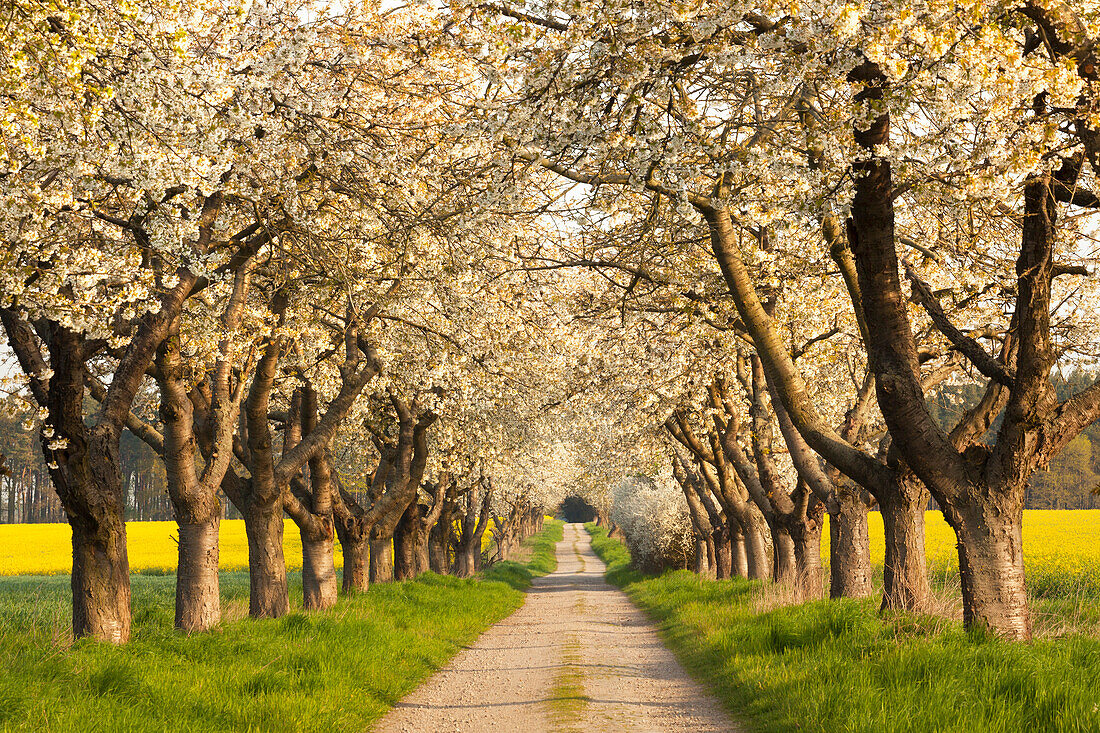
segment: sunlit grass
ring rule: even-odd
[[[187,636],[172,630],[174,576],[139,575],[133,578],[134,635],[130,644],[118,647],[86,641],[73,644],[69,632],[69,580],[62,575],[0,578],[0,719],[0,731],[340,731],[365,730],[405,694],[490,625],[518,608],[531,577],[554,569],[553,538],[561,536],[561,523],[549,523],[543,534],[530,541],[530,563],[497,562],[478,579],[463,580],[430,574],[415,581],[374,585],[368,592],[343,599],[329,611],[305,614],[299,610],[301,576],[291,574],[292,613],[281,620],[226,620],[210,633]],[[244,571],[225,571],[220,579],[224,606],[231,618],[247,607],[248,577]]]
[[[898,613],[878,614],[876,599],[805,602],[758,612],[755,601],[765,586],[745,580],[710,581],[683,570],[649,578],[629,568],[630,555],[619,541],[607,538],[604,530],[588,524],[597,553],[609,564],[608,579],[620,587],[659,624],[664,637],[693,675],[706,683],[748,730],[776,732],[802,730],[843,733],[922,732],[1100,731],[1100,639],[1081,634],[1023,644],[967,634],[959,624],[937,617]],[[1043,525],[1028,518],[1033,533]],[[1042,559],[1032,558],[1032,564],[1042,568]],[[1068,563],[1056,572],[1070,572]]]

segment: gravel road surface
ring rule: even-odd
[[[580,524],[566,524],[563,541],[556,547],[558,570],[534,582],[521,609],[483,634],[472,646],[459,653],[448,665],[398,704],[375,728],[385,733],[576,731],[737,731],[737,727],[714,700],[691,679],[659,638],[653,626],[622,592],[604,582],[605,564],[592,552],[590,538]]]

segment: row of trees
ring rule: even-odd
[[[798,4],[759,2],[712,5],[527,3],[523,7],[471,6],[469,27],[501,39],[479,58],[491,80],[489,123],[519,172],[536,168],[584,190],[586,229],[566,249],[532,251],[533,267],[590,269],[604,276],[605,289],[585,315],[644,335],[602,342],[621,364],[658,353],[676,362],[652,365],[625,389],[646,397],[651,424],[665,425],[674,442],[673,462],[702,537],[710,530],[720,574],[730,554],[735,571],[791,583],[817,569],[821,512],[831,516],[831,594],[854,597],[871,593],[866,518],[871,503],[880,507],[886,529],[884,605],[919,610],[927,594],[922,513],[932,497],[957,535],[965,622],[1017,640],[1031,636],[1022,551],[1022,511],[1032,473],[1052,460],[1100,415],[1100,384],[1093,380],[1060,397],[1051,379],[1055,365],[1089,364],[1095,357],[1095,286],[1090,278],[1096,217],[1099,6],[1095,2],[841,3],[825,1]],[[940,384],[982,380],[981,397],[948,426],[936,422],[929,394]],[[775,549],[768,558],[756,551],[763,529],[748,517],[761,513]]]
[[[34,433],[24,430],[19,420],[0,416],[0,441],[5,447],[5,467],[7,475],[0,477],[0,523],[65,522],[64,511],[50,483],[47,469],[37,445],[38,439]],[[1036,471],[1031,477],[1024,503],[1024,509],[1100,509],[1100,424],[1094,423],[1075,439],[1044,469]],[[167,491],[163,466],[154,452],[127,432],[122,435],[120,452],[126,495],[125,515],[130,521],[168,521],[174,516]],[[976,384],[963,384],[934,392],[931,406],[938,423],[946,425],[961,409],[951,403],[955,400],[977,402],[982,388]],[[240,519],[240,514],[231,503],[222,500],[223,518]],[[1055,386],[1059,393],[1073,388],[1064,380],[1054,379]],[[706,528],[709,518],[696,524],[699,528]]]
[[[3,153],[0,218],[7,246],[0,262],[1,319],[24,378],[12,387],[36,413],[49,474],[74,531],[74,629],[120,642],[129,635],[129,603],[120,436],[127,430],[160,455],[180,535],[180,626],[205,629],[214,617],[219,491],[242,513],[249,536],[253,615],[280,615],[288,605],[280,535],[285,512],[303,532],[307,606],[325,606],[334,595],[333,533],[341,538],[354,584],[423,566],[462,513],[455,563],[466,569],[485,505],[502,517],[556,504],[563,491],[580,492],[636,535],[675,523],[639,521],[638,507],[674,509],[653,487],[678,486],[707,568],[800,586],[819,571],[822,516],[830,515],[832,596],[872,594],[866,512],[877,505],[886,526],[884,605],[919,610],[927,594],[922,512],[932,499],[957,534],[966,622],[1015,639],[1031,635],[1022,557],[1022,511],[1033,472],[1053,460],[1100,415],[1100,383],[1088,378],[1060,395],[1050,375],[1091,365],[1097,354],[1094,263],[1100,11],[1096,1],[976,0],[948,5],[907,0],[721,3],[470,3],[386,9],[352,2],[337,15],[312,4],[129,1],[115,6],[21,3],[5,27]],[[935,400],[946,389],[977,383],[981,392],[947,423]]]
[[[446,100],[467,93],[470,81],[444,48],[424,46],[437,18],[419,11],[353,5],[337,16],[299,5],[70,3],[59,16],[49,4],[19,3],[4,31],[5,98],[12,100],[3,128],[3,294],[0,319],[24,379],[14,386],[38,420],[44,462],[73,532],[73,633],[122,644],[130,638],[130,579],[125,538],[129,495],[122,436],[129,433],[147,445],[161,465],[179,536],[175,624],[186,631],[206,630],[219,621],[218,534],[224,496],[243,517],[248,538],[251,616],[280,617],[289,607],[283,540],[284,515],[294,520],[302,534],[304,608],[321,610],[336,602],[335,540],[344,546],[344,590],[433,570],[468,576],[477,570],[490,518],[500,556],[537,528],[553,481],[510,470],[507,446],[522,439],[526,403],[515,404],[514,360],[542,313],[525,304],[531,284],[495,265],[510,239],[527,236],[524,217],[493,218],[493,207],[470,204],[484,194],[484,155],[455,141]]]

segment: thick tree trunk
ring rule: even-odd
[[[369,543],[370,547],[369,568],[369,577],[370,583],[379,583],[392,582],[394,578],[394,565],[392,547],[392,538],[387,537],[383,539],[371,539]]]
[[[178,522],[179,541],[175,607],[175,627],[188,632],[207,631],[220,621],[219,543],[220,513],[216,512],[206,521]]]
[[[481,560],[482,540],[489,523],[491,501],[494,493],[491,481],[483,475],[470,489],[464,497],[465,506],[461,523],[461,529],[455,548],[455,574],[459,577],[467,578],[473,576],[480,568]]]
[[[428,542],[429,564],[430,570],[435,573],[442,575],[449,574],[451,572],[449,550],[445,543],[432,536]]]
[[[316,537],[302,529],[301,535],[303,555],[302,579],[303,583],[303,606],[305,610],[321,610],[333,606],[337,599],[337,581],[333,558],[334,554],[334,540],[331,530],[326,536]]]
[[[353,537],[349,535],[340,538],[343,557],[342,584],[343,593],[365,592],[369,587],[369,571],[368,567],[369,555],[368,542],[366,537]]]
[[[822,573],[821,552],[821,541],[823,528],[820,523],[815,523],[807,528],[798,547],[800,558],[800,571],[809,576],[818,576]]]
[[[81,519],[71,519],[72,531],[73,565],[71,580],[73,596],[73,632],[77,638],[88,636],[98,640],[119,644],[129,641],[131,625],[130,604],[131,597],[125,526],[120,516],[99,521],[98,528]]]
[[[441,512],[435,524],[429,531],[427,541],[427,548],[430,570],[441,575],[451,574],[451,541],[454,530],[455,500],[452,486],[447,492],[444,499],[445,503],[441,508]]]
[[[694,541],[695,552],[694,555],[694,561],[692,569],[694,573],[700,576],[705,577],[711,576],[713,549],[713,543],[707,538],[695,534]]]
[[[369,586],[369,550],[368,546],[369,528],[364,526],[361,520],[362,510],[353,496],[340,490],[336,495],[333,507],[334,529],[341,546],[343,556],[342,591],[347,594],[366,591]]]
[[[450,574],[451,570],[450,547],[450,536],[452,529],[450,524],[452,520],[451,514],[445,511],[443,515],[429,533],[427,548],[429,560],[429,566],[432,572],[442,575]]]
[[[731,527],[731,577],[749,578],[749,568],[745,537],[744,533],[738,528],[735,530]]]
[[[493,540],[497,549],[497,555],[500,560],[509,560],[514,554],[521,540],[520,536],[524,530],[522,518],[518,518],[513,512],[506,519],[496,518],[493,536]]]
[[[454,572],[455,576],[461,578],[468,578],[473,576],[477,571],[477,558],[480,553],[471,545],[466,545],[459,548],[456,552]]]
[[[291,480],[291,492],[284,495],[284,508],[299,528],[303,555],[303,608],[308,611],[328,609],[337,602],[338,590],[334,561],[335,536],[337,489],[328,456],[328,445],[326,441],[307,462],[309,475],[308,483],[300,481],[301,474]],[[285,427],[283,455],[288,455],[298,444],[298,440],[310,440],[319,428],[318,393],[307,380],[292,398]],[[296,431],[293,422],[300,419],[300,429]]]
[[[743,516],[738,517],[741,524],[745,542],[748,578],[756,580],[766,580],[772,578],[773,569],[767,551],[762,531],[755,520],[752,512],[746,503]]]
[[[713,533],[712,538],[715,564],[712,571],[715,578],[720,580],[732,578],[732,547],[728,527],[724,527],[720,531]]]
[[[283,547],[284,522],[281,503],[273,507],[251,507],[245,514],[245,526],[249,552],[250,598],[250,616],[254,618],[277,618],[285,615],[289,609],[289,599],[286,568]]]
[[[131,595],[124,512],[125,501],[119,455],[119,424],[105,419],[91,426],[86,425],[83,412],[86,373],[83,336],[60,326],[52,325],[48,343],[52,373],[47,386],[32,378],[31,389],[38,403],[48,409],[51,426],[66,445],[54,449],[44,433],[40,441],[49,474],[72,529],[73,567],[70,580],[73,594],[73,631],[76,638],[87,636],[117,644],[129,642],[131,626],[130,605]],[[36,374],[45,369],[27,323],[0,309],[9,342],[26,374]],[[24,503],[24,520],[31,509]]]
[[[821,543],[824,508],[819,502],[807,511],[807,516],[792,535],[795,545],[795,553],[799,580],[804,590],[810,594],[815,594],[820,590],[823,574],[821,559]]]
[[[199,387],[193,387],[194,400],[188,393],[185,381],[177,318],[172,322],[155,358],[157,381],[160,393],[159,414],[164,435],[158,442],[145,428],[132,431],[159,453],[164,462],[166,487],[179,532],[175,627],[188,632],[206,631],[220,621],[219,555],[219,534],[221,505],[216,488],[222,484],[227,467],[232,431],[228,426],[236,421],[235,402],[231,401],[227,365],[220,361],[211,393]],[[224,450],[224,459],[207,461],[200,478],[196,471],[199,448],[195,427],[197,422],[210,427],[209,456]],[[210,394],[209,411],[200,409],[208,402],[198,396]],[[196,416],[196,403],[201,412]]]
[[[967,628],[985,628],[1002,637],[1019,640],[1031,639],[1031,622],[1027,602],[1022,544],[1022,501],[1018,507],[996,506],[991,502],[957,513],[949,510],[945,512],[959,539],[959,560],[964,608],[964,622]]]
[[[799,573],[794,541],[788,530],[776,522],[771,526],[773,543],[773,581],[778,584],[793,584],[797,582]]]
[[[706,544],[707,558],[707,568],[706,573],[709,578],[717,579],[717,561],[713,537],[707,537],[705,540]]]
[[[414,537],[414,567],[417,576],[421,575],[432,570],[429,554],[429,531],[418,531]]]
[[[894,608],[918,612],[924,610],[930,592],[925,551],[925,510],[930,496],[924,486],[911,475],[894,481],[889,490],[881,494],[880,505],[884,527],[885,548],[884,569],[884,593],[881,608]]]
[[[866,597],[872,593],[867,507],[857,493],[842,486],[837,486],[836,498],[839,511],[830,515],[830,597]]]
[[[394,572],[394,579],[399,581],[412,580],[419,574],[417,567],[417,537],[419,533],[421,520],[421,512],[420,505],[414,500],[405,510],[395,529],[393,540]]]

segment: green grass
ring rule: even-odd
[[[556,520],[546,520],[542,531],[529,538],[524,542],[530,553],[529,559],[523,563],[508,561],[494,563],[482,573],[485,579],[505,582],[517,589],[525,590],[530,586],[532,578],[554,572],[557,566],[555,547],[563,538],[563,522]]]
[[[909,614],[878,615],[875,601],[814,601],[757,613],[752,602],[761,584],[743,580],[709,581],[682,570],[652,577],[631,570],[628,550],[603,529],[588,525],[596,552],[608,563],[608,580],[621,588],[659,624],[666,641],[693,674],[708,685],[733,714],[757,731],[933,731],[940,732],[1100,731],[1100,639],[1081,635],[1022,644],[968,636],[957,623]]]
[[[547,703],[549,717],[557,731],[569,731],[586,728],[585,721],[585,710],[591,700],[585,693],[585,668],[581,654],[581,646],[572,635],[563,646],[561,664],[553,673],[553,683]]]
[[[343,599],[329,611],[306,614],[298,610],[279,620],[227,620],[211,633],[189,636],[172,631],[174,576],[133,575],[133,641],[121,648],[87,641],[69,644],[69,579],[56,576],[18,576],[0,580],[0,731],[110,731],[299,731],[362,731],[409,691],[488,627],[517,609],[532,577],[553,570],[553,543],[547,538],[561,534],[561,523],[548,523],[544,532],[532,539],[530,563],[497,562],[478,579],[462,580],[430,574],[415,581],[371,586],[369,592]],[[248,573],[236,571],[222,573],[223,608],[227,617],[239,617],[247,611]],[[291,575],[292,598],[301,598],[300,575]]]

